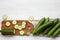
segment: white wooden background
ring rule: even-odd
[[[1,24],[2,19],[2,15],[6,14],[6,16],[7,14],[9,18],[7,19],[28,19],[29,16],[32,16],[36,19],[34,20],[39,19],[43,17],[57,18],[60,18],[60,0],[0,0],[0,24]],[[0,40],[60,40],[60,37],[54,38],[56,39],[46,37],[34,36],[4,36],[0,34]],[[0,25],[0,26],[1,26],[2,25]]]

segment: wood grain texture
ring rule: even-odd
[[[20,30],[14,28],[14,24],[12,24],[12,21],[14,20],[3,20],[1,24],[2,25],[1,30],[8,29],[16,30],[15,31],[15,35],[20,35],[19,32]],[[28,21],[26,20],[16,20],[18,25],[22,25],[22,22],[26,22],[26,27],[23,29],[21,30],[24,30],[24,35],[27,35],[27,32],[32,32],[34,28],[34,25]],[[7,22],[10,22],[11,24],[11,25],[7,27],[5,23]]]

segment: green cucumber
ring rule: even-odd
[[[48,23],[50,21],[49,16],[47,19],[46,17],[44,24]],[[43,30],[42,33],[47,29],[47,28]]]
[[[48,18],[47,17],[45,21],[44,24],[50,21],[49,17]]]
[[[24,35],[24,30],[22,30],[18,33],[20,33],[20,35]]]
[[[9,29],[5,30],[0,30],[1,33],[5,35],[9,35],[14,34],[14,30],[9,30],[11,29],[7,30]]]
[[[46,18],[42,18],[35,27],[35,28],[32,33],[34,35],[39,27],[44,23],[45,19]]]
[[[10,26],[12,24],[10,22],[6,22],[6,26]]]
[[[53,25],[46,29],[43,33],[43,34],[47,34],[53,27],[54,26],[59,22],[59,19],[56,19],[52,22],[54,22]]]
[[[7,15],[4,15],[2,16],[3,20],[7,20],[8,16],[7,18]]]
[[[53,34],[60,25],[60,22],[58,22],[48,33],[47,35],[50,36]]]
[[[55,38],[57,35],[58,37],[58,35],[60,32],[60,28],[59,28],[53,33],[52,37]]]
[[[17,24],[17,22],[18,21],[14,20],[13,19],[12,24],[16,25],[14,24]]]
[[[22,26],[18,26],[17,30],[18,28],[18,30],[22,30]]]
[[[44,24],[37,29],[36,33],[39,33],[40,34],[43,30],[47,28],[53,24],[53,21],[51,21],[49,22],[45,24]]]

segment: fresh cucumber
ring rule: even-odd
[[[46,17],[44,24],[48,23],[50,21],[49,16],[47,19]],[[43,30],[42,33],[47,29],[47,28]]]
[[[26,27],[26,22],[22,22],[22,26],[21,24],[22,28],[24,28]]]
[[[59,28],[53,33],[52,37],[54,37],[58,36],[58,35],[60,32],[60,28]]]
[[[6,22],[6,26],[10,26],[11,23],[10,22]]]
[[[14,25],[14,28],[17,29],[19,28],[19,25],[15,24],[17,25]]]
[[[30,34],[30,32],[27,32],[28,37]]]
[[[12,24],[17,24],[17,22],[18,21],[14,20],[13,19]]]
[[[22,25],[26,25],[26,21],[25,23],[23,20]]]
[[[44,23],[45,19],[46,18],[42,18],[35,27],[35,28],[32,33],[34,35],[39,27]]]
[[[8,16],[7,18],[7,15],[4,15],[2,16],[3,20],[7,20]]]
[[[22,30],[22,26],[18,26],[17,30],[18,28],[18,30]]]
[[[47,28],[53,24],[53,21],[51,21],[49,22],[45,24],[44,24],[37,29],[36,33],[39,33],[40,34],[43,30]]]
[[[32,17],[31,15],[28,19],[31,21],[35,20],[34,19],[33,15]]]
[[[59,19],[56,19],[52,22],[54,22],[53,25],[46,29],[43,33],[43,34],[47,34],[55,25],[59,22]]]
[[[50,36],[55,32],[53,31],[57,31],[55,30],[60,26],[60,22],[58,22],[48,33],[47,35]]]
[[[45,21],[44,24],[50,21],[49,17],[48,18],[47,17]]]
[[[18,33],[20,33],[20,35],[24,35],[24,31],[22,30]]]
[[[24,27],[25,29],[26,25],[21,25],[23,29]]]
[[[1,33],[5,35],[9,35],[14,34],[14,30],[9,30],[11,29],[7,30],[9,29],[5,30],[0,30]]]

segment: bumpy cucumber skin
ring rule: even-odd
[[[53,24],[53,21],[51,21],[49,22],[45,24],[44,24],[37,29],[36,33],[40,34],[42,31]]]
[[[49,16],[47,19],[46,17],[44,24],[48,23],[50,21]],[[47,29],[47,28],[43,30],[42,33]]]
[[[59,28],[53,33],[52,37],[55,38],[57,35],[58,37],[58,35],[60,32],[60,28]]]
[[[0,30],[1,33],[5,35],[10,35],[14,34],[14,30]]]
[[[50,36],[53,34],[56,29],[60,26],[60,22],[58,22],[48,33],[47,35]]]
[[[43,33],[43,34],[47,34],[53,27],[54,26],[59,22],[59,19],[56,19],[52,22],[54,22],[53,25],[46,29]]]
[[[32,33],[34,35],[38,28],[44,23],[45,19],[46,18],[42,18],[35,27],[35,28]]]
[[[50,21],[49,17],[48,18],[47,17],[45,21],[44,24]]]

